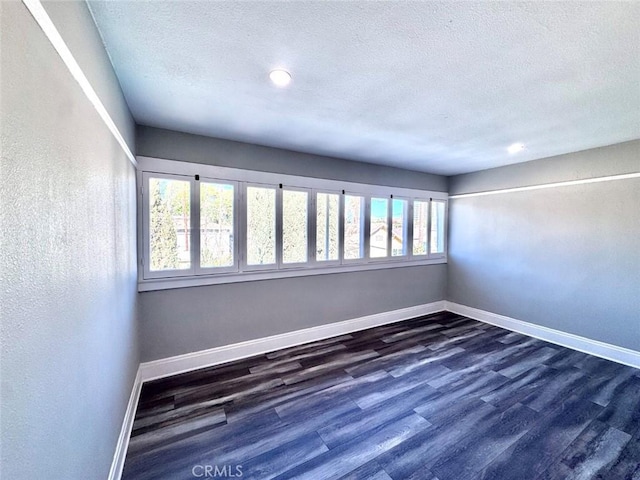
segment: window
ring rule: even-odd
[[[269,187],[247,186],[246,191],[246,250],[248,266],[271,265],[276,264],[276,187]]]
[[[339,195],[319,192],[316,195],[316,261],[321,262],[335,261],[339,260]]]
[[[370,215],[370,258],[382,258],[388,256],[388,200],[385,198],[380,198],[372,197],[370,201],[371,208]]]
[[[304,191],[288,190],[284,190],[282,203],[283,219],[282,247],[283,249],[282,260],[284,264],[302,263],[307,262],[308,234],[308,192]]]
[[[408,223],[407,219],[408,215],[408,201],[403,199],[392,199],[392,236],[391,240],[392,246],[392,256],[403,256],[407,255],[408,235]]]
[[[445,221],[445,202],[441,201],[432,200],[431,205],[431,213],[430,250],[430,254],[444,254],[444,235],[445,227],[444,229]]]
[[[344,260],[352,260],[364,258],[364,222],[365,218],[364,205],[364,197],[351,195],[345,195],[344,200]]]
[[[235,262],[235,246],[234,209],[235,188],[233,184],[221,183],[211,183],[202,181],[200,185],[200,268],[220,268],[233,266]]]
[[[446,230],[447,196],[442,193],[241,170],[142,157],[139,161],[140,201],[140,252],[139,291],[270,278],[446,262]]]
[[[415,200],[413,203],[413,256],[426,256],[428,253],[428,225],[429,205],[429,201]]]
[[[191,195],[190,182],[170,177],[163,177],[149,176],[148,179],[149,191],[148,226],[148,260],[149,272],[155,276],[164,276],[162,272],[169,272],[177,270],[191,270]]]

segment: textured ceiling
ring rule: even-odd
[[[442,174],[457,174],[640,138],[640,2],[290,2],[92,1],[88,2],[135,119],[140,124]],[[268,71],[279,66],[291,71],[293,80],[288,88],[280,89],[269,83]],[[509,155],[505,148],[516,141],[528,147],[518,155]]]

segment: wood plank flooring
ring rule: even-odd
[[[439,313],[147,383],[143,387],[123,473],[123,480],[212,478],[287,479],[463,480],[468,479],[583,479],[640,480],[640,371],[453,314]]]

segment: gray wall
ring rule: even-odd
[[[377,313],[442,300],[446,285],[446,264],[313,276],[140,293],[141,356],[143,361],[147,361]],[[139,126],[137,141],[139,155],[224,166],[357,182],[446,191],[447,181],[446,177],[317,156]]]
[[[446,192],[448,187],[447,177],[335,158],[302,153],[245,143],[183,133],[149,127],[139,126],[137,132],[137,140],[138,154],[144,156],[260,171],[379,185],[432,190]]]
[[[22,2],[0,2],[2,84],[0,92],[2,117],[1,136],[0,214],[1,420],[1,478],[102,479],[108,475],[139,360],[136,318],[135,189],[134,169]],[[112,74],[105,51],[101,49],[85,2],[46,4],[65,39],[126,136],[132,141],[133,124]]]
[[[640,350],[640,178],[624,180],[457,199],[450,200],[450,231],[447,300],[635,350]],[[640,140],[607,147],[450,178],[450,195],[634,172],[640,172]]]
[[[446,280],[446,264],[292,278],[178,289],[141,293],[141,345],[143,361],[151,360],[220,346],[396,309],[443,300]]]

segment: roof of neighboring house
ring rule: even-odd
[[[402,235],[399,235],[396,230],[393,230],[392,235],[394,239],[398,242],[402,244],[403,240]],[[385,225],[381,225],[371,232],[371,236],[373,236],[382,230],[387,231],[387,226]]]

